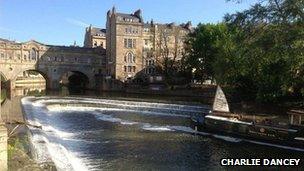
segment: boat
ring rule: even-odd
[[[299,110],[292,110],[288,112],[289,116],[289,122],[273,122],[275,116],[263,115],[259,116],[255,115],[249,115],[235,114],[230,112],[228,104],[222,89],[218,86],[212,110],[209,113],[192,115],[191,118],[193,128],[198,131],[215,133],[216,134],[226,135],[234,137],[248,140],[265,142],[277,144],[286,146],[290,146],[304,149],[304,112]]]

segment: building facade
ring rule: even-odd
[[[152,19],[150,22],[144,22],[141,10],[138,10],[130,14],[116,12],[115,6],[113,9],[107,12],[107,19],[105,33],[107,39],[104,39],[103,35],[97,38],[95,32],[92,26],[91,26],[86,29],[85,46],[90,47],[94,47],[94,44],[100,45],[97,40],[102,40],[103,45],[105,41],[106,55],[106,73],[104,74],[123,82],[130,80],[138,76],[147,75],[153,75],[157,74],[156,68],[162,66],[164,60],[169,59],[178,62],[184,54],[184,42],[185,36],[191,31],[191,23],[189,22],[185,24],[177,25],[175,23],[163,24],[154,23]],[[104,29],[96,29],[100,31]]]
[[[99,47],[95,48],[88,48],[73,46],[56,46],[43,44],[33,40],[21,43],[4,39],[0,39],[0,73],[5,79],[5,80],[10,82],[10,88],[14,90],[16,81],[18,76],[26,71],[35,71],[41,74],[47,80],[47,88],[52,89],[58,89],[60,86],[60,82],[66,74],[72,72],[86,77],[89,81],[87,84],[86,88],[93,89],[96,87],[95,76],[105,73],[105,60],[106,56],[105,49]]]
[[[191,31],[191,22],[185,24],[177,25],[175,23],[165,24],[159,24],[152,21],[144,22],[141,9],[130,14],[120,13],[113,7],[107,14],[106,29],[90,26],[85,30],[84,43],[84,47],[70,46],[56,46],[43,44],[33,40],[22,43],[0,39],[0,73],[5,76],[8,80],[16,80],[16,76],[28,70],[36,70],[48,78],[48,88],[57,88],[61,79],[64,74],[69,76],[71,72],[76,73],[84,73],[90,80],[90,88],[96,86],[95,82],[103,82],[102,79],[112,79],[117,81],[124,82],[145,76],[152,76],[157,74],[156,67],[162,67],[163,61],[167,59],[173,60],[178,62],[182,57],[184,53],[184,42],[185,36]]]
[[[105,49],[106,47],[106,29],[96,28],[98,27],[92,27],[90,24],[90,27],[87,27],[86,30],[84,42],[84,47],[89,48],[93,48],[100,47]]]

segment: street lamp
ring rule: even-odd
[[[195,83],[194,80],[194,73],[195,73],[197,69],[196,68],[192,68],[192,82]]]

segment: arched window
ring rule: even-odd
[[[37,52],[33,47],[30,52],[30,59],[33,60],[37,60]]]
[[[135,57],[133,53],[129,52],[130,53],[127,53],[125,57],[125,61],[128,63],[135,63]]]

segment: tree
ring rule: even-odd
[[[212,25],[199,25],[195,32],[189,36],[188,41],[189,47],[187,50],[189,57],[187,58],[188,68],[197,68],[196,76],[202,79],[215,78],[218,84],[229,86],[232,89],[245,100],[255,100],[261,102],[276,102],[281,99],[288,97],[304,97],[304,47],[304,0],[265,0],[256,4],[249,9],[244,11],[225,15],[223,23]],[[203,62],[199,63],[199,59]]]
[[[170,84],[174,84],[175,80],[177,74],[179,74],[182,68],[181,67],[181,61],[184,54],[183,48],[184,44],[184,37],[187,31],[183,32],[183,30],[179,27],[174,25],[174,23],[172,23],[168,25],[158,25],[156,33],[155,44],[156,45],[155,52],[155,56],[156,62],[158,66],[158,70],[165,76],[168,83]]]
[[[255,98],[259,101],[268,101],[273,102],[284,96],[294,95],[297,96],[301,95],[303,80],[298,77],[302,73],[301,69],[303,66],[303,50],[304,46],[303,42],[304,38],[303,26],[304,22],[303,14],[304,0],[270,0],[258,3],[251,8],[242,12],[225,16],[225,22],[228,26],[230,30],[239,30],[238,42],[242,45],[237,48],[237,54],[235,54],[236,58],[240,58],[245,69],[241,75],[249,83],[250,87],[247,87],[244,81],[239,81],[242,90],[250,88],[254,90]]]

